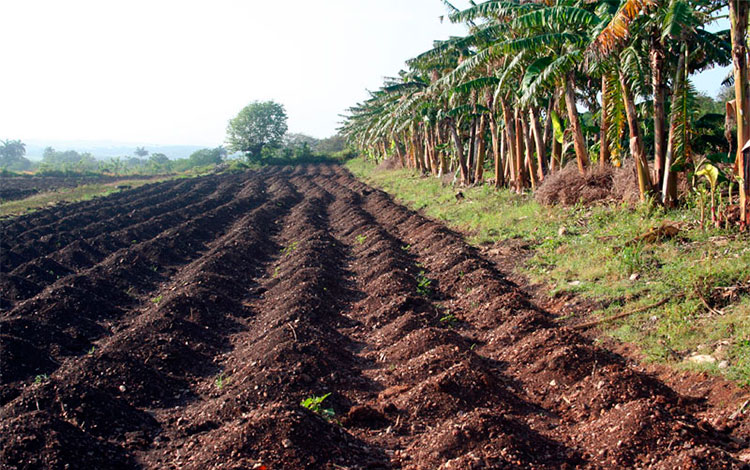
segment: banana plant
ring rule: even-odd
[[[703,176],[709,184],[710,190],[710,198],[711,220],[713,224],[717,225],[718,221],[716,211],[715,195],[720,173],[719,169],[710,163],[706,163],[694,174],[699,177]],[[703,228],[703,219],[700,224]]]

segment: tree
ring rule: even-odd
[[[287,131],[287,116],[283,106],[272,101],[262,102],[256,101],[243,108],[236,117],[230,120],[227,130],[227,139],[228,147],[231,152],[242,152],[250,160],[261,160],[263,148],[274,147],[280,144]]]
[[[697,95],[688,78],[693,73],[715,65],[728,64],[731,50],[728,31],[709,32],[704,28],[720,15],[727,1],[734,1],[737,13],[733,26],[736,44],[746,37],[748,1],[742,0],[711,2],[704,0],[492,0],[473,2],[467,10],[458,10],[445,0],[451,21],[468,23],[469,35],[435,42],[433,48],[406,62],[408,69],[386,79],[384,86],[370,93],[369,99],[350,108],[340,132],[368,158],[395,157],[405,166],[438,176],[452,171],[463,184],[480,184],[489,147],[494,158],[495,185],[532,190],[549,174],[563,167],[567,155],[575,156],[582,173],[597,154],[601,165],[624,160],[628,148],[636,164],[639,191],[643,200],[662,180],[668,185],[672,202],[677,175],[689,172],[696,157],[717,153],[727,146],[716,132],[721,118],[712,102]],[[734,49],[741,70],[746,70],[747,54],[744,43]],[[745,75],[734,83],[750,84]],[[579,103],[586,107],[586,113],[576,111]],[[750,117],[750,111],[737,112]]]
[[[0,167],[22,170],[28,169],[30,165],[30,161],[24,157],[26,152],[24,143],[19,140],[6,140],[4,141],[0,141]]]
[[[165,154],[161,153],[152,153],[149,158],[149,163],[155,171],[161,170],[170,171],[172,166],[172,162]]]
[[[219,164],[223,161],[227,154],[226,149],[222,146],[220,146],[212,149],[206,148],[194,152],[190,155],[189,159],[191,166],[202,166],[214,164]]]
[[[736,161],[737,177],[740,183],[739,187],[741,220],[744,227],[748,220],[746,209],[747,201],[748,184],[750,184],[750,162],[745,161],[742,150],[746,142],[750,140],[750,65],[748,57],[747,35],[750,18],[750,3],[745,0],[729,0],[734,81],[735,85],[735,108],[737,127],[737,154]]]
[[[149,151],[144,147],[137,147],[135,151],[134,152],[135,155],[142,158],[147,156],[149,155]]]

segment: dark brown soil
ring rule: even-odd
[[[23,199],[38,193],[52,191],[62,188],[71,188],[88,184],[101,184],[110,183],[127,178],[129,177],[99,176],[9,176],[7,177],[0,177],[0,201],[14,200]]]
[[[392,202],[386,194],[358,182],[340,166],[310,166],[165,182],[90,202],[68,205],[2,222],[0,342],[0,469],[124,468],[249,469],[478,469],[743,468],[750,431],[742,413],[731,418],[730,407],[683,392],[678,380],[669,380],[561,325],[484,256],[446,228]],[[321,406],[335,415],[319,415],[299,405],[303,399],[331,393]]]

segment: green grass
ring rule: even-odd
[[[154,179],[133,178],[104,184],[91,184],[83,185],[72,188],[60,188],[54,191],[45,192],[36,194],[24,199],[0,202],[0,217],[9,217],[21,215],[63,202],[76,202],[88,200],[98,197],[105,196],[120,191],[117,186],[125,185],[134,188],[150,183],[162,181],[170,178]]]
[[[699,211],[695,204],[673,211],[645,207],[633,208],[622,205],[589,207],[549,208],[538,205],[530,195],[518,195],[506,190],[496,191],[489,186],[461,189],[465,197],[461,202],[454,197],[457,190],[433,177],[422,177],[409,170],[378,171],[370,164],[357,158],[346,165],[355,175],[395,196],[399,201],[466,234],[468,242],[479,245],[510,239],[522,239],[531,247],[532,256],[518,267],[531,281],[546,284],[549,295],[575,295],[601,302],[605,307],[592,315],[604,317],[654,304],[665,298],[671,299],[665,305],[602,326],[604,334],[638,345],[647,358],[681,367],[719,372],[741,383],[750,383],[750,237],[714,228],[703,231],[698,227]],[[676,238],[649,244],[627,244],[651,228],[666,222],[679,223],[683,229]],[[713,355],[718,361],[714,364],[697,366],[685,359],[692,353]],[[701,297],[711,304],[714,313],[706,307]],[[735,292],[734,296],[723,298],[722,293]],[[726,367],[718,368],[720,361],[726,361]]]

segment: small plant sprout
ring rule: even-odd
[[[367,235],[361,234],[356,237],[356,242],[361,245],[364,243],[367,238]]]
[[[36,375],[34,380],[34,384],[40,384],[46,382],[49,378],[48,374],[38,374],[40,375]]]
[[[420,271],[417,277],[417,294],[424,296],[429,296],[431,292],[430,285],[431,287],[432,280],[427,277],[425,271]]]
[[[225,385],[229,382],[229,377],[226,376],[224,372],[222,372],[216,376],[214,383],[215,385],[218,390],[222,390]]]
[[[289,255],[297,249],[299,243],[298,241],[294,241],[284,248],[282,250],[282,254],[285,256]]]
[[[451,328],[457,324],[458,322],[458,318],[453,314],[448,311],[446,314],[441,317],[439,321],[443,324]]]
[[[716,206],[715,197],[717,185],[719,177],[719,170],[720,169],[706,162],[700,170],[695,173],[696,176],[704,176],[708,182],[710,187],[710,199],[711,217],[712,223],[716,224],[717,222]],[[703,226],[703,220],[704,216],[702,216],[701,226]]]
[[[96,346],[92,346],[88,351],[87,353],[88,355],[92,355],[94,354],[96,350]]]
[[[279,276],[280,270],[280,266],[276,266],[273,273],[272,278],[277,278]]]
[[[401,249],[404,251],[409,251],[411,249],[411,245],[409,244],[401,246]]]
[[[335,411],[331,408],[323,408],[322,404],[325,399],[329,397],[332,393],[328,393],[321,396],[312,396],[305,399],[301,401],[300,405],[305,408],[321,416],[325,419],[329,421],[335,416]]]
[[[162,300],[163,299],[163,295],[158,295],[160,296],[154,297],[152,300],[151,298],[151,302],[155,304],[159,304]]]

